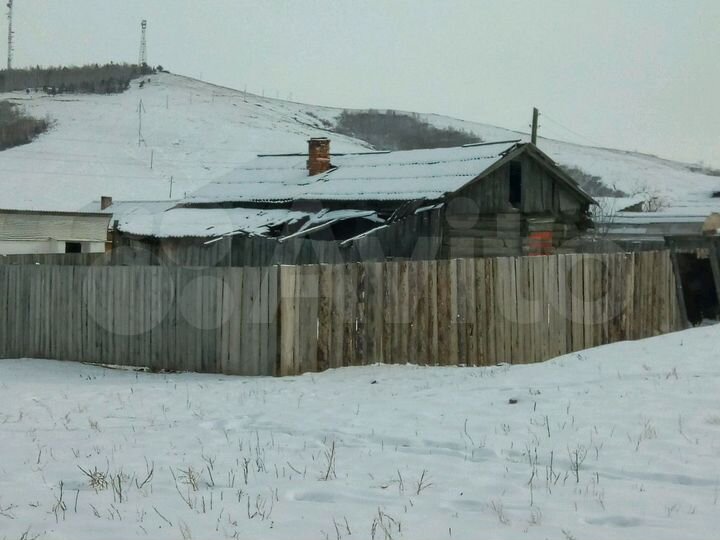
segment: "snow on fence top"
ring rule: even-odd
[[[254,202],[286,203],[295,200],[335,200],[342,201],[435,199],[459,189],[501,159],[515,146],[515,141],[502,143],[449,148],[361,154],[336,155],[331,157],[332,169],[325,173],[308,176],[305,155],[262,156],[234,170],[190,194],[183,203]]]

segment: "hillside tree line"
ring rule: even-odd
[[[130,80],[155,72],[155,69],[145,65],[121,64],[110,63],[105,65],[96,64],[81,66],[45,67],[38,66],[29,68],[6,70],[0,70],[0,88],[7,92],[20,90],[33,91],[42,91],[52,95],[70,93],[113,94],[122,92],[129,88]]]
[[[35,118],[24,113],[19,109],[17,105],[8,101],[0,101],[0,150],[28,143],[40,134],[46,131],[50,125],[49,119]]]
[[[438,128],[425,121],[417,114],[409,114],[390,110],[386,111],[371,110],[363,111],[351,111],[345,110],[340,115],[335,127],[336,132],[366,141],[378,149],[387,150],[407,150],[427,148],[440,148],[458,146],[465,144],[482,142],[481,138],[469,132],[448,127],[444,128]]]
[[[618,189],[614,186],[610,187],[604,183],[601,177],[590,174],[577,167],[571,166],[559,165],[560,168],[574,180],[576,181],[578,185],[590,195],[594,197],[626,197],[628,194]]]

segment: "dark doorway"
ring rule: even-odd
[[[65,245],[65,253],[81,253],[82,251],[82,244],[79,242],[66,242]]]
[[[522,167],[520,162],[516,161],[511,161],[509,168],[509,201],[512,206],[516,208],[520,208],[522,199]]]
[[[697,325],[708,319],[717,319],[720,314],[720,308],[710,260],[706,258],[699,258],[693,254],[679,254],[677,256],[688,319],[691,324]]]

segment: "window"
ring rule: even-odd
[[[521,163],[516,161],[511,161],[509,169],[509,202],[513,207],[518,208],[520,207],[522,199],[522,172]]]
[[[65,253],[81,253],[82,251],[82,244],[79,242],[66,242],[65,245]]]

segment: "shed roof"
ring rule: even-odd
[[[97,211],[103,214],[111,214],[114,219],[122,219],[127,216],[134,215],[144,215],[155,214],[172,208],[178,204],[179,199],[173,200],[140,201],[138,200],[113,200],[109,207]],[[85,206],[82,210],[87,211],[100,208],[100,201],[95,201]]]
[[[345,210],[333,211],[321,210],[313,212],[281,208],[258,209],[254,208],[174,208],[152,214],[127,214],[118,220],[118,229],[126,233],[139,236],[153,236],[159,238],[181,238],[185,237],[212,238],[233,234],[266,235],[275,227],[302,222],[301,231],[317,225],[355,218],[367,219],[374,222],[381,222],[374,212],[365,210]]]
[[[672,223],[703,223],[712,213],[720,213],[720,199],[712,198],[676,201],[660,201],[660,207],[654,211],[629,211],[623,210],[634,203],[647,201],[648,195],[633,198],[601,198],[602,207],[593,219],[598,222],[617,224],[629,224]]]
[[[308,177],[305,155],[262,156],[232,171],[192,193],[185,199],[184,204],[201,204],[227,202],[284,203],[300,200],[326,200],[345,201],[376,200],[401,201],[421,199],[433,200],[458,190],[497,163],[518,146],[516,140],[449,148],[361,154],[335,155],[330,159],[334,168],[327,172]]]

